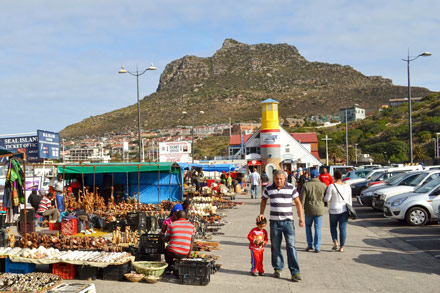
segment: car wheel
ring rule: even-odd
[[[427,211],[423,208],[419,207],[414,207],[410,209],[409,209],[406,215],[405,219],[408,224],[412,226],[418,226],[425,225],[429,219]]]

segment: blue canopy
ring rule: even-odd
[[[193,167],[197,168],[201,168],[203,171],[208,172],[216,171],[219,172],[225,172],[234,171],[236,167],[232,164],[198,164],[182,163],[178,163],[181,167],[182,169],[189,170]]]

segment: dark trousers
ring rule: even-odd
[[[174,270],[175,275],[176,273],[176,269],[174,268],[175,260],[178,259],[182,259],[188,256],[186,255],[188,254],[184,255],[169,251],[167,248],[165,251],[165,259],[168,265],[167,270]]]

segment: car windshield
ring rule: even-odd
[[[418,173],[416,174],[412,174],[402,178],[402,179],[395,183],[397,183],[397,185],[410,185],[411,182],[420,175],[422,174]]]
[[[402,174],[398,174],[394,176],[388,178],[383,181],[385,181],[392,185],[396,185],[408,175],[405,173],[400,173]]]
[[[439,186],[440,186],[440,179],[435,179],[437,180],[433,180],[421,186],[414,191],[417,193],[427,193],[436,188]]]
[[[369,172],[369,170],[363,170],[359,171],[353,171],[355,172],[355,176],[356,175],[360,178],[365,178],[366,176]]]
[[[423,173],[419,175],[411,181],[410,182],[409,181],[407,185],[412,186],[416,186],[420,184],[428,175],[427,173]]]
[[[372,176],[371,174],[371,179],[369,180],[373,181],[377,181],[384,173],[385,172],[378,172],[374,173]]]

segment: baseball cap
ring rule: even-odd
[[[172,213],[183,210],[183,206],[180,204],[176,204],[171,211]]]
[[[310,174],[311,178],[314,178],[319,176],[319,174],[318,170],[315,169],[311,171]]]

